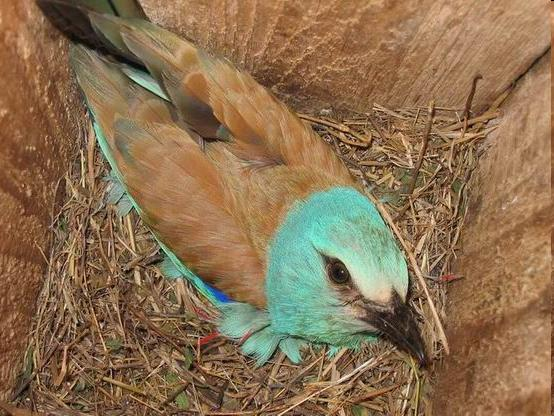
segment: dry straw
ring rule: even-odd
[[[162,277],[155,265],[161,258],[150,234],[134,213],[121,220],[104,201],[107,183],[102,180],[107,168],[95,145],[91,128],[84,134],[86,141],[63,183],[68,198],[52,219],[52,250],[45,255],[48,266],[27,353],[26,368],[14,397],[19,406],[54,415],[154,415],[158,414],[241,415],[323,415],[402,415],[429,414],[433,371],[420,372],[411,358],[384,341],[364,346],[360,352],[342,351],[330,358],[324,349],[305,350],[303,364],[294,366],[280,353],[267,365],[256,370],[251,360],[239,353],[237,345],[213,335],[214,328],[210,321],[215,311],[184,282],[172,283]],[[391,110],[376,104],[370,113],[347,118],[336,117],[302,116],[337,152],[365,185],[402,243],[408,257],[412,276],[411,304],[417,312],[431,357],[439,361],[448,346],[442,327],[447,283],[453,279],[451,264],[457,253],[468,200],[468,180],[477,163],[479,142],[493,129],[489,122],[498,115],[495,108],[474,118],[468,111],[436,107]]]

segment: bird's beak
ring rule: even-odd
[[[365,320],[382,333],[385,337],[399,348],[409,353],[415,357],[421,367],[426,367],[429,363],[424,343],[413,314],[407,304],[403,302],[398,294],[394,293],[390,307],[385,309],[379,310],[367,307],[367,317]]]

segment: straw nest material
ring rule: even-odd
[[[429,415],[434,371],[421,371],[411,358],[383,340],[363,347],[360,352],[342,351],[330,358],[324,349],[308,349],[301,365],[293,365],[279,352],[267,365],[256,369],[252,360],[240,353],[237,345],[218,336],[210,321],[216,312],[185,281],[172,282],[164,279],[155,265],[161,258],[152,237],[135,213],[119,219],[113,207],[106,205],[106,164],[95,145],[93,129],[83,131],[82,148],[61,185],[65,187],[67,200],[52,218],[52,251],[45,253],[48,269],[33,325],[24,374],[14,397],[19,406],[54,415],[154,415],[158,414],[243,415],[351,415]],[[490,120],[497,116],[496,106],[477,118],[466,110],[439,108],[409,108],[392,111],[376,104],[370,113],[344,119],[330,111],[323,111],[316,116],[302,116],[340,155],[356,177],[363,181],[405,249],[410,267],[412,305],[419,315],[424,338],[435,363],[444,355],[447,345],[440,322],[445,322],[446,285],[461,276],[452,275],[451,264],[457,253],[468,200],[468,181],[477,162],[479,143],[492,129]]]

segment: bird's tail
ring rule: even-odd
[[[56,27],[67,36],[74,41],[80,42],[94,49],[107,51],[118,55],[122,55],[120,51],[110,46],[110,41],[107,42],[104,35],[92,24],[90,18],[91,14],[97,13],[117,16],[127,18],[148,19],[137,0],[36,0],[36,2],[43,12],[52,23]],[[123,56],[129,60],[129,56]]]

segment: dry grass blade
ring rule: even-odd
[[[379,362],[382,357],[375,357],[377,358],[372,358],[362,364],[347,374],[343,376],[337,380],[332,382],[327,386],[317,391],[306,396],[300,400],[288,407],[284,410],[277,415],[282,416],[295,408],[299,406],[303,403],[312,398],[335,386],[345,382],[350,379],[357,374],[375,365]]]
[[[121,220],[104,202],[106,165],[95,145],[91,129],[82,136],[86,139],[77,160],[71,163],[65,182],[67,200],[52,219],[53,246],[47,256],[48,268],[33,327],[26,368],[16,398],[20,406],[48,414],[147,415],[151,414],[234,415],[335,414],[400,415],[427,414],[431,372],[418,373],[411,359],[384,341],[366,345],[359,351],[343,351],[331,358],[324,349],[310,348],[304,352],[302,365],[293,365],[282,355],[278,355],[268,364],[256,370],[251,360],[240,353],[236,344],[213,335],[213,308],[183,281],[175,282],[162,278],[155,264],[160,258],[153,240],[135,213]],[[467,206],[468,181],[478,159],[478,143],[492,127],[487,124],[496,113],[496,107],[480,116],[466,114],[467,123],[460,125],[462,112],[438,107],[429,134],[424,134],[429,111],[421,108],[388,109],[376,104],[372,112],[338,120],[303,115],[326,142],[332,143],[353,174],[366,184],[372,197],[401,242],[409,260],[411,277],[418,283],[412,286],[410,303],[419,316],[430,356],[437,360],[448,348],[442,325],[446,295],[445,275],[450,275]],[[428,140],[428,150],[419,158],[422,140]],[[417,162],[419,169],[412,186],[410,182]],[[449,161],[451,146],[457,147]],[[403,209],[402,217],[392,220]]]
[[[428,118],[424,133],[423,140],[417,161],[413,171],[411,180],[409,183],[407,192],[406,192],[408,199],[411,199],[416,184],[420,169],[428,147],[429,137],[433,123],[434,116],[435,112],[434,102],[432,102],[429,107],[429,111]],[[402,209],[398,212],[394,220],[395,222],[399,220],[404,214],[409,207],[409,203],[406,203]],[[397,232],[397,236],[399,235]]]

